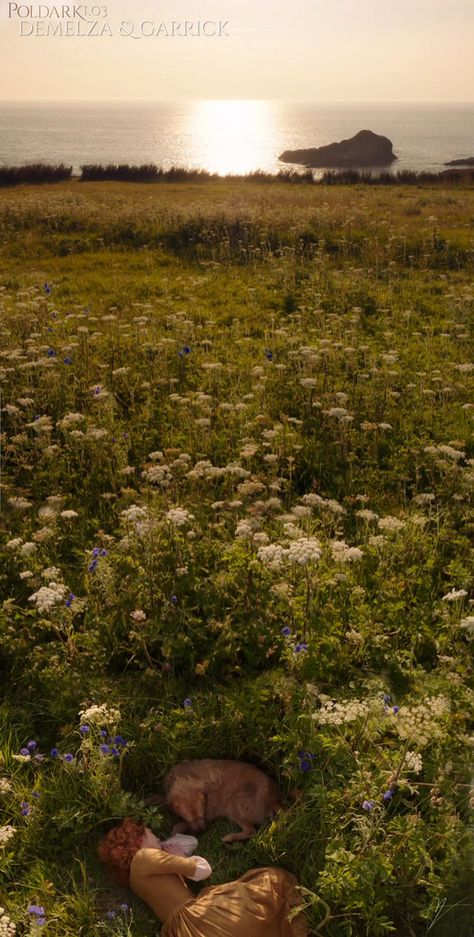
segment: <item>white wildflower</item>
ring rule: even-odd
[[[6,845],[7,842],[15,835],[16,829],[10,825],[5,825],[7,826],[0,827],[0,846]]]
[[[157,484],[163,487],[167,487],[170,483],[172,479],[170,467],[164,464],[155,465],[144,471],[143,475],[147,481],[153,484]]]
[[[87,724],[91,723],[101,725],[115,725],[120,721],[121,715],[120,711],[118,709],[111,707],[106,704],[96,704],[80,711],[79,714],[81,724]]]
[[[442,601],[451,602],[457,601],[458,599],[462,599],[467,596],[467,591],[460,589],[457,590],[453,587],[449,592],[442,597]]]
[[[174,526],[179,527],[183,527],[192,520],[194,520],[194,516],[185,509],[177,507],[171,509],[166,513],[165,518]]]
[[[397,713],[389,709],[388,716],[393,721],[393,726],[401,738],[413,742],[420,748],[425,747],[432,739],[442,739],[446,731],[441,722],[450,713],[450,704],[448,699],[442,695],[438,697],[428,697],[421,703],[401,707]]]
[[[36,553],[37,548],[36,544],[32,542],[25,542],[20,549],[20,553],[24,556],[31,556],[35,551]]]
[[[352,722],[360,718],[365,718],[371,709],[372,701],[364,700],[360,701],[356,700],[345,699],[338,702],[330,700],[324,701],[320,709],[313,714],[312,719],[322,725],[341,725]]]
[[[6,913],[4,908],[0,906],[0,937],[15,937],[16,931],[16,926]]]
[[[258,548],[257,555],[258,559],[269,569],[276,570],[282,566],[285,553],[283,547],[279,544],[269,544]]]
[[[356,512],[356,516],[368,523],[373,522],[377,522],[379,519],[379,515],[372,511],[368,509],[361,509]]]
[[[423,765],[423,761],[422,757],[419,753],[411,751],[406,751],[405,756],[404,764],[404,768],[414,773],[421,773]]]
[[[62,603],[68,591],[67,587],[63,584],[52,581],[48,586],[42,587],[28,598],[28,601],[35,603],[38,611],[41,613],[48,613],[56,605]]]
[[[33,506],[31,502],[20,496],[8,498],[8,503],[14,510],[23,511],[27,510]]]
[[[474,634],[474,616],[469,616],[463,619],[462,619],[460,623],[460,627],[466,630],[470,634]]]
[[[397,532],[405,527],[405,522],[400,520],[401,519],[388,515],[384,517],[379,519],[378,524],[379,529],[388,531],[393,532]]]
[[[67,509],[60,512],[60,516],[64,519],[72,519],[78,517],[79,515],[77,512],[71,509]]]
[[[10,782],[7,778],[0,778],[0,795],[4,795],[12,791],[12,786]]]
[[[435,495],[430,492],[421,493],[417,494],[414,498],[415,503],[421,506],[425,505],[430,504],[435,500]]]
[[[124,522],[129,522],[133,523],[139,521],[141,521],[148,516],[148,512],[146,507],[133,504],[128,508],[121,511],[120,516]]]
[[[302,538],[291,543],[288,549],[288,559],[292,563],[304,566],[316,562],[320,559],[322,552],[319,541],[314,538]]]
[[[242,519],[238,521],[235,532],[235,539],[251,539],[253,535],[253,529],[251,524],[246,520]],[[223,502],[216,502],[215,504],[223,505]]]
[[[50,581],[60,579],[62,576],[61,570],[56,567],[52,566],[47,568],[42,571],[42,577]]]
[[[331,548],[334,559],[339,562],[352,562],[363,558],[363,551],[357,547],[351,547],[344,541],[333,541],[331,544]]]
[[[23,542],[24,541],[20,538],[14,538],[6,543],[6,548],[12,551],[16,550],[20,547]]]

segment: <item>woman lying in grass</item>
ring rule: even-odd
[[[133,891],[148,904],[163,924],[162,937],[243,937],[305,937],[307,929],[301,914],[289,922],[289,911],[302,902],[296,889],[297,880],[292,874],[280,868],[268,867],[251,870],[237,880],[221,885],[208,887],[197,896],[193,895],[184,878],[199,882],[213,874],[209,863],[203,857],[186,855],[196,846],[195,838],[177,836],[162,844],[149,829],[129,818],[110,831],[99,844],[99,857],[110,867],[120,884],[128,884]]]

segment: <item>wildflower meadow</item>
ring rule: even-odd
[[[169,833],[174,821],[164,808],[144,806],[173,764],[187,758],[213,757],[249,760],[277,778],[288,806],[245,844],[223,845],[228,821],[217,821],[200,838],[199,851],[213,864],[212,884],[229,880],[258,865],[279,865],[297,873],[312,934],[328,937],[469,937],[473,934],[472,885],[472,642],[474,618],[472,583],[474,366],[471,355],[474,302],[474,190],[472,186],[337,186],[210,180],[156,185],[76,181],[0,191],[0,390],[1,394],[0,639],[0,937],[75,937],[159,934],[159,924],[140,901],[108,880],[97,858],[97,842],[113,823],[126,815],[141,818],[159,835]]]

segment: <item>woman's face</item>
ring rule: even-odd
[[[145,832],[141,842],[141,848],[161,848],[161,843],[149,828],[145,828]]]

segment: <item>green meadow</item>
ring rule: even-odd
[[[298,874],[311,933],[328,937],[470,937],[474,932],[472,901],[472,714],[474,402],[472,347],[474,300],[474,186],[316,186],[259,182],[211,181],[175,184],[72,183],[0,190],[0,371],[1,419],[0,624],[0,937],[79,937],[159,934],[159,924],[140,901],[108,880],[96,857],[99,837],[123,816],[143,818],[158,834],[168,834],[175,819],[164,809],[143,806],[173,764],[186,758],[219,757],[249,760],[277,778],[288,806],[247,843],[225,846],[226,820],[212,825],[200,838],[199,850],[214,866],[210,884],[229,880],[258,865],[280,865]]]

